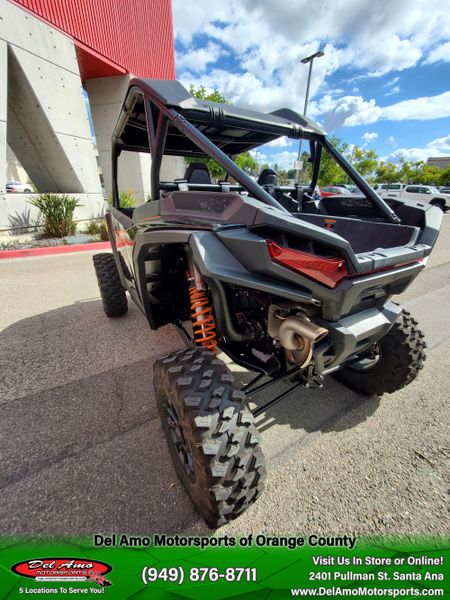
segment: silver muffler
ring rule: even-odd
[[[274,310],[269,310],[269,318],[268,329],[269,335],[279,341],[281,345],[286,351],[288,360],[304,369],[311,361],[313,354],[314,345],[325,337],[328,333],[327,329],[312,322],[306,313],[302,312],[298,312],[294,315],[284,316],[282,311],[276,310],[277,307],[273,306]]]

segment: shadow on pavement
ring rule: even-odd
[[[177,479],[163,436],[155,403],[152,382],[152,364],[155,358],[182,346],[179,336],[170,326],[152,333],[140,312],[132,305],[126,318],[110,320],[104,316],[100,299],[61,308],[31,317],[10,326],[1,333],[0,354],[4,377],[0,384],[1,423],[0,428],[0,510],[0,532],[5,535],[30,533],[55,534],[89,534],[100,532],[150,533],[155,532],[207,532]],[[263,435],[263,445],[270,469],[293,444],[306,443],[307,436],[331,429],[336,418],[352,408],[362,398],[331,379],[321,390],[304,390],[282,402],[257,420]],[[352,427],[376,410],[378,399],[371,399],[358,406],[358,421],[351,421]],[[248,373],[236,371],[237,380],[247,381],[252,376]],[[255,401],[264,403],[270,397],[261,395]],[[281,384],[269,394],[284,390]]]

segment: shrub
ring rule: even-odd
[[[84,234],[85,233],[92,236],[99,235],[99,229],[100,225],[99,223],[95,221],[91,221],[86,225],[86,229],[84,230]]]
[[[95,236],[99,236],[101,240],[105,241],[109,240],[107,227],[105,220],[100,221],[102,222],[94,221],[87,224],[85,232],[87,234]]]
[[[99,234],[102,241],[109,241],[108,231],[107,226],[105,221],[103,220],[99,225]]]
[[[120,206],[123,208],[130,208],[134,207],[136,202],[135,199],[133,190],[129,189],[130,190],[119,192],[120,202]],[[110,207],[113,203],[112,194],[109,194],[107,201]]]
[[[73,219],[75,208],[82,206],[76,198],[65,194],[61,195],[51,193],[41,194],[35,198],[28,200],[29,203],[39,209],[43,217],[44,231],[48,236],[61,238],[65,236],[74,234],[76,229],[76,225]]]

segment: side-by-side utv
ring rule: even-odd
[[[106,316],[121,317],[127,312],[127,291],[154,330],[171,323],[178,328],[188,347],[158,359],[154,366],[154,387],[163,427],[178,476],[207,525],[215,528],[242,513],[261,494],[266,472],[254,417],[302,386],[321,386],[328,373],[360,394],[389,394],[412,382],[423,365],[425,342],[414,318],[391,299],[405,290],[422,270],[436,240],[443,215],[439,208],[417,202],[394,199],[383,201],[335,148],[316,124],[287,108],[267,114],[193,98],[179,82],[135,79],[131,81],[112,141],[113,207],[105,214],[113,253],[94,255],[94,263]],[[283,137],[309,144],[311,180],[307,185],[278,186],[275,172],[265,168],[257,180],[236,166],[233,157]],[[117,182],[119,157],[125,150],[151,154],[151,200],[135,207],[122,206]],[[314,193],[325,155],[336,162],[361,193],[318,198]],[[283,380],[290,384],[286,391],[252,412],[246,399]],[[220,351],[257,376],[241,390],[236,387],[234,377],[219,356]],[[187,166],[185,177],[164,182],[160,175],[169,157],[182,157]],[[221,181],[212,181],[205,158],[214,160],[226,174]]]

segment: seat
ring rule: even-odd
[[[266,168],[261,171],[257,183],[262,186],[272,186],[274,187],[278,185],[277,176],[276,172],[270,168]]]
[[[185,171],[184,180],[189,184],[211,184],[211,179],[209,171],[207,165],[202,163],[190,163]]]
[[[269,194],[273,197],[285,208],[290,212],[298,212],[299,208],[299,203],[289,196],[278,189],[277,173],[272,169],[266,168],[260,172],[257,183],[262,186],[265,187]]]

